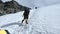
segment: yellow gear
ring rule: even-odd
[[[5,30],[0,30],[0,34],[7,34]]]

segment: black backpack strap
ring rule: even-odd
[[[7,34],[10,34],[8,30],[5,30]]]

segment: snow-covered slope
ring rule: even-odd
[[[1,23],[0,26],[6,24],[14,22],[21,21],[23,17],[22,14],[23,16],[23,11],[21,12],[11,14],[3,15],[5,16],[0,16],[0,20],[1,18],[0,23]]]
[[[35,6],[40,7],[47,6],[55,4],[60,3],[60,0],[32,0],[32,4],[33,2]]]
[[[29,24],[24,24],[24,22],[22,26],[20,25],[21,26],[15,25],[11,25],[7,27],[3,27],[2,29],[6,29],[12,34],[60,34],[60,4],[55,4],[57,5],[53,5],[41,8],[36,9],[32,9],[31,11],[29,21],[28,19]],[[22,17],[22,13],[24,12],[20,12],[18,13],[6,15],[0,17],[1,21],[0,19],[0,27],[4,25],[9,24],[14,22],[21,23]],[[19,21],[21,22],[18,22]]]
[[[36,9],[36,10],[32,15],[30,19],[29,23],[35,27],[32,28],[39,32],[43,32],[45,34],[60,34],[60,4],[55,4],[57,5],[54,5],[46,7]],[[35,32],[34,31],[34,33],[35,33]]]

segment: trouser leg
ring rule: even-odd
[[[23,18],[22,22],[22,24],[24,20]]]

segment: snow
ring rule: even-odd
[[[38,8],[35,12],[31,17],[29,22],[33,25],[35,30],[40,31],[42,30],[43,33],[45,30],[45,34],[60,34],[59,30],[60,32],[60,4],[55,4],[57,5],[47,6],[49,7]]]
[[[11,26],[0,28],[2,29],[6,29],[12,34],[60,34],[60,4],[56,4],[56,5],[49,6],[41,8],[36,9],[32,9],[30,14],[29,23],[30,24],[21,25],[23,26],[19,25],[21,26],[17,25],[9,25]],[[12,23],[16,22],[21,24],[22,17],[22,13],[24,12],[17,12],[19,13],[5,15],[0,17],[1,21],[0,19],[0,26],[1,26]],[[6,19],[7,19],[7,20],[6,21]],[[21,22],[18,22],[19,21]],[[23,24],[24,24],[24,23],[23,22]]]
[[[31,4],[30,3],[28,3],[29,1],[24,2],[25,0],[23,1],[21,0],[21,3],[24,5],[29,6],[29,7],[33,7],[34,6],[35,7],[36,6],[40,7],[38,9],[32,9],[32,10],[30,10],[31,12],[30,11],[29,20],[28,20],[29,24],[25,24],[25,23],[21,24],[21,21],[23,19],[23,16],[22,15],[23,15],[23,11],[17,13],[14,13],[14,14],[7,14],[8,15],[0,16],[0,18],[1,20],[0,20],[0,29],[7,29],[11,34],[60,34],[60,4],[54,4],[54,3],[56,3],[56,2],[60,2],[60,0],[55,0],[55,1],[54,0],[46,0],[46,1],[44,1],[45,3],[48,3],[48,4],[41,3],[41,5],[40,4],[39,1],[41,1],[41,0],[39,0],[38,3],[37,0],[35,0],[35,1],[34,0],[31,0],[32,1]],[[53,5],[49,5],[49,4],[53,4]],[[45,6],[45,5],[49,5],[49,6]],[[45,7],[41,7],[41,6],[45,6]],[[19,2],[19,0],[16,1]],[[33,6],[31,5],[33,3]],[[37,2],[36,4],[35,1]],[[24,2],[23,4],[22,2]],[[51,1],[52,3],[50,3]],[[37,5],[39,3],[39,5]],[[15,25],[16,23],[17,25]],[[48,2],[48,1],[50,1]],[[7,0],[6,0],[7,1]],[[34,2],[33,1],[34,1]],[[43,2],[43,1],[42,1]],[[25,4],[24,3],[25,3]],[[41,7],[41,8],[40,8]],[[7,26],[8,25],[8,26]]]
[[[0,23],[4,23],[2,24],[0,24],[0,26],[4,24],[15,22],[22,20],[23,16],[21,15],[23,15],[23,11],[13,14],[11,14],[5,15],[0,17],[1,21],[0,19]],[[11,21],[11,19],[12,19],[12,20]]]

